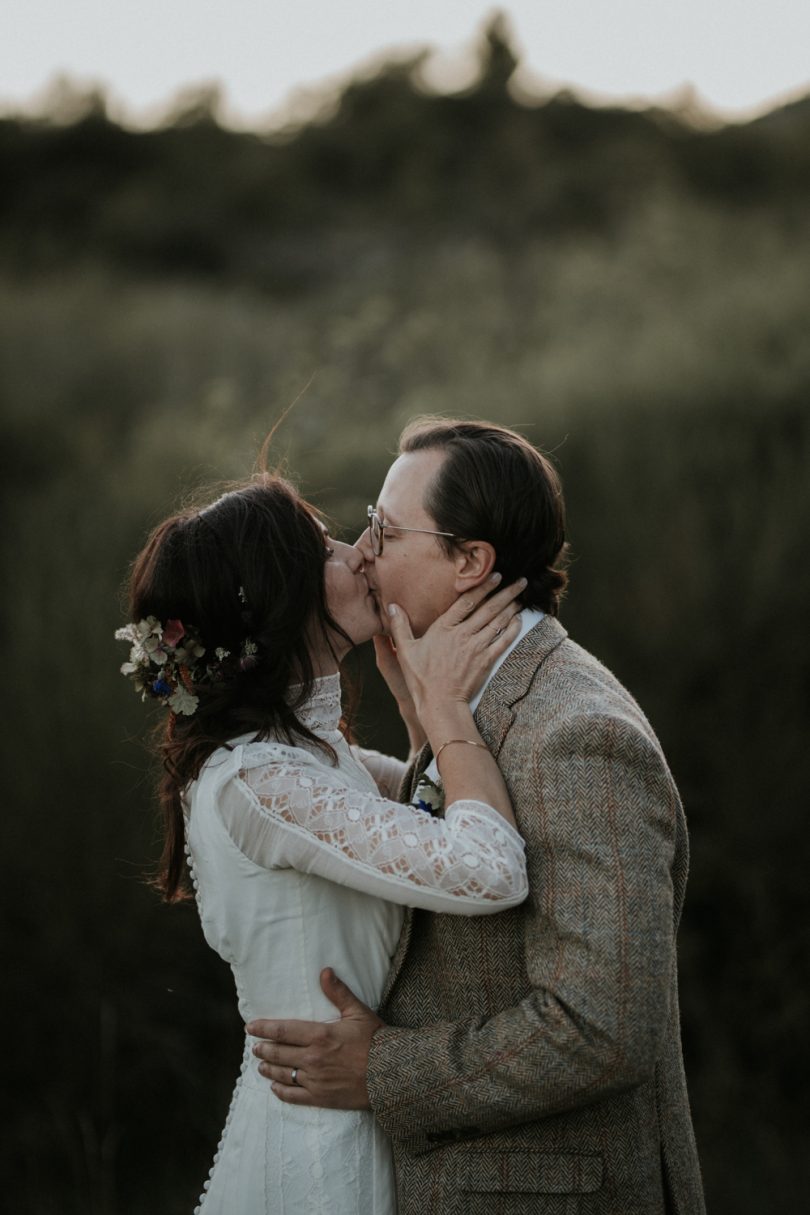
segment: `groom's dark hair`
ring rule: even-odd
[[[421,416],[410,423],[400,436],[400,453],[439,449],[447,456],[427,490],[423,506],[441,531],[451,533],[453,538],[437,538],[449,553],[462,540],[483,540],[492,544],[497,554],[496,569],[502,574],[504,585],[524,575],[529,581],[521,599],[525,606],[538,608],[556,617],[568,580],[565,568],[568,548],[565,538],[565,508],[560,478],[551,462],[518,433],[491,423]]]

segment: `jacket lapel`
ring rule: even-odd
[[[399,975],[410,941],[413,925],[413,908],[406,908],[400,936],[390,965],[381,1000],[381,1006],[385,1003]],[[432,757],[432,751],[429,743],[425,743],[405,772],[399,792],[399,801],[405,803],[410,802],[413,797],[419,777],[427,767]]]
[[[514,718],[514,707],[527,693],[545,659],[566,639],[567,632],[555,617],[545,617],[532,629],[507,658],[487,686],[475,714],[476,725],[496,760]]]
[[[417,754],[407,770],[400,791],[400,801],[410,801],[414,795],[419,778],[430,762],[432,755],[430,744],[426,742]]]
[[[555,618],[546,615],[526,636],[504,662],[487,687],[475,715],[476,725],[496,760],[514,717],[513,706],[526,695],[543,661],[560,645],[568,634]],[[414,910],[407,908],[400,937],[392,959],[381,1000],[381,1007],[385,1004],[400,974],[408,949],[413,931]],[[425,744],[406,772],[400,790],[400,801],[409,801],[413,796],[419,776],[424,772],[432,757],[430,745]]]

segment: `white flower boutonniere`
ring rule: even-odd
[[[412,802],[417,808],[434,815],[441,811],[444,806],[444,791],[442,787],[428,778],[424,773],[419,778],[413,797]]]

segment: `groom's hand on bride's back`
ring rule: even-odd
[[[274,1093],[283,1101],[294,1104],[345,1109],[370,1109],[366,1081],[367,1062],[371,1040],[376,1030],[384,1024],[375,1012],[362,1003],[329,967],[320,973],[321,986],[326,996],[340,1012],[340,1020],[332,1022],[257,1019],[247,1023],[246,1032],[263,1040],[253,1046],[253,1054],[261,1060],[259,1071],[271,1082]]]

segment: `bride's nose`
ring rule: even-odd
[[[373,563],[374,557],[370,541],[369,529],[366,526],[355,542],[354,546],[361,554],[365,565],[369,565]]]
[[[365,568],[366,560],[363,550],[359,546],[357,542],[354,545],[348,546],[349,550],[348,562],[353,572],[359,574],[363,572]]]

